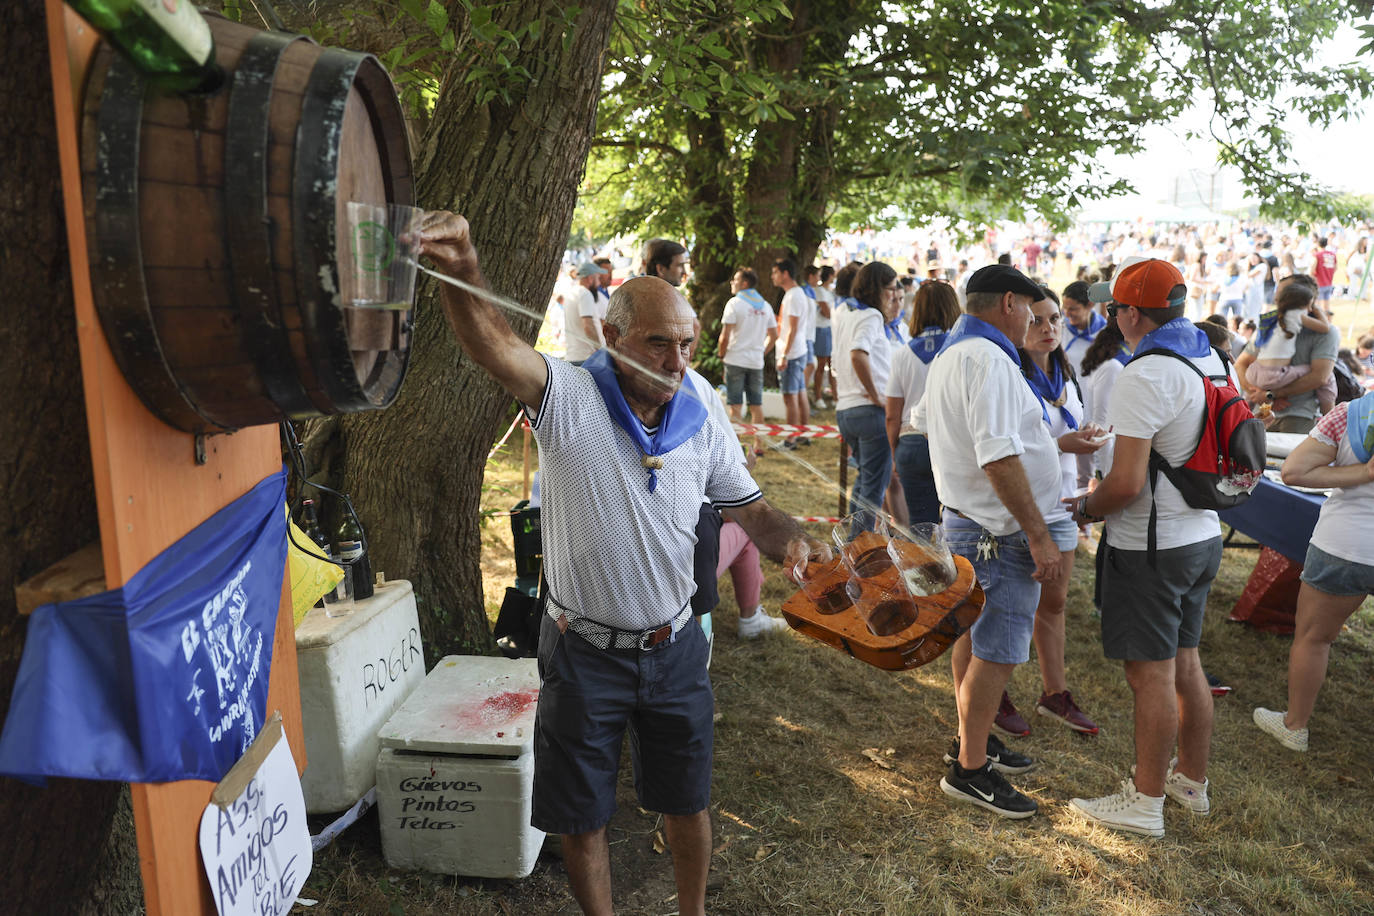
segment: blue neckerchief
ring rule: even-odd
[[[994,342],[1019,368],[1020,360],[1016,348],[1005,334],[992,325],[969,314],[965,314],[960,316],[953,327],[946,336],[936,356],[966,339],[981,338]]]
[[[929,326],[922,329],[920,333],[909,341],[908,345],[914,355],[924,364],[929,364],[941,348],[947,336],[947,332],[938,326]]]
[[[852,297],[843,297],[838,300],[839,305],[847,306],[852,309],[857,311],[871,307]]]
[[[946,337],[938,352],[937,356],[966,339],[982,338],[995,343],[1015,364],[1019,372],[1021,365],[1019,354],[1009,338],[996,327],[969,314],[965,314],[960,316]],[[1043,399],[1039,399],[1043,418],[1048,424],[1049,418]]]
[[[1118,351],[1113,358],[1120,362],[1123,366],[1130,362],[1133,354],[1129,347],[1123,342],[1120,346]]]
[[[738,297],[749,305],[755,310],[758,311],[768,308],[768,303],[756,289],[752,288],[746,288],[739,292]]]
[[[885,334],[889,340],[897,343],[901,343],[903,339],[900,330],[900,324],[906,313],[904,308],[898,315],[884,325]]]
[[[1265,346],[1275,330],[1279,326],[1282,316],[1278,310],[1272,310],[1262,314],[1259,319],[1257,328],[1255,345],[1257,350],[1261,349]]]
[[[1346,432],[1349,443],[1358,461],[1366,464],[1374,453],[1374,390],[1347,404]]]
[[[699,400],[679,389],[664,408],[657,431],[650,437],[624,397],[610,352],[604,348],[597,351],[583,363],[582,368],[590,373],[600,392],[609,415],[646,457],[663,455],[687,441],[699,431],[707,418],[707,410]],[[656,468],[646,468],[649,475],[648,492],[654,492],[657,484]]]
[[[1135,354],[1143,354],[1152,349],[1168,349],[1190,359],[1200,358],[1208,355],[1212,350],[1206,334],[1185,317],[1180,317],[1170,321],[1147,334],[1135,349]]]
[[[1023,372],[1031,388],[1038,396],[1044,409],[1047,402],[1052,404],[1064,396],[1067,383],[1060,365],[1057,360],[1051,360],[1052,375],[1047,376],[1034,361],[1028,358],[1023,365]],[[1079,428],[1078,423],[1066,406],[1060,404],[1059,409],[1068,428],[1075,431]],[[1048,414],[1046,409],[1046,422],[1048,423]]]
[[[1089,328],[1085,331],[1079,329],[1071,322],[1066,322],[1066,326],[1070,336],[1069,340],[1063,344],[1066,354],[1076,342],[1083,341],[1085,345],[1090,344],[1095,337],[1107,324],[1106,319],[1093,310],[1090,314]]]
[[[816,295],[813,287],[808,284],[801,284],[800,287],[806,296],[814,302],[816,299]]]

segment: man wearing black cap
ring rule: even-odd
[[[969,633],[956,642],[951,657],[959,719],[959,735],[944,758],[951,765],[940,786],[953,799],[973,804],[1010,818],[1027,818],[1037,811],[1035,802],[1009,785],[1002,773],[1022,773],[1034,766],[1030,758],[1008,750],[990,731],[1008,678],[1016,665],[1027,661],[1041,585],[1062,576],[1061,552],[1043,519],[1056,508],[1060,482],[1059,458],[1042,403],[1023,377],[1015,348],[1023,346],[1032,317],[1031,306],[1043,293],[1029,278],[1008,265],[994,264],[974,272],[967,284],[966,312],[954,326],[929,370],[925,393],[914,418],[917,429],[929,437],[936,488],[944,508],[943,525],[951,551],[968,558],[985,590],[985,608]]]

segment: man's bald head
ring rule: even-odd
[[[696,316],[687,301],[674,286],[656,277],[643,276],[630,279],[621,284],[610,297],[607,314],[603,320],[623,335],[629,333],[637,323],[649,320],[658,321],[684,318],[688,321],[694,321]]]

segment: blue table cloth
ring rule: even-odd
[[[1298,564],[1304,563],[1308,545],[1322,505],[1327,497],[1322,495],[1300,492],[1264,477],[1250,499],[1238,507],[1218,512],[1220,520],[1263,545],[1272,548]]]

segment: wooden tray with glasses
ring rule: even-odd
[[[918,594],[931,588],[915,571],[930,568],[921,546],[907,541],[891,541],[891,551],[877,534],[865,533],[855,544],[854,561],[848,566],[841,555],[826,564],[808,566],[803,588],[783,603],[781,610],[790,627],[876,667],[888,670],[907,670],[924,665],[937,658],[972,625],[982,611],[985,597],[968,560],[954,555],[953,583],[930,594]]]

